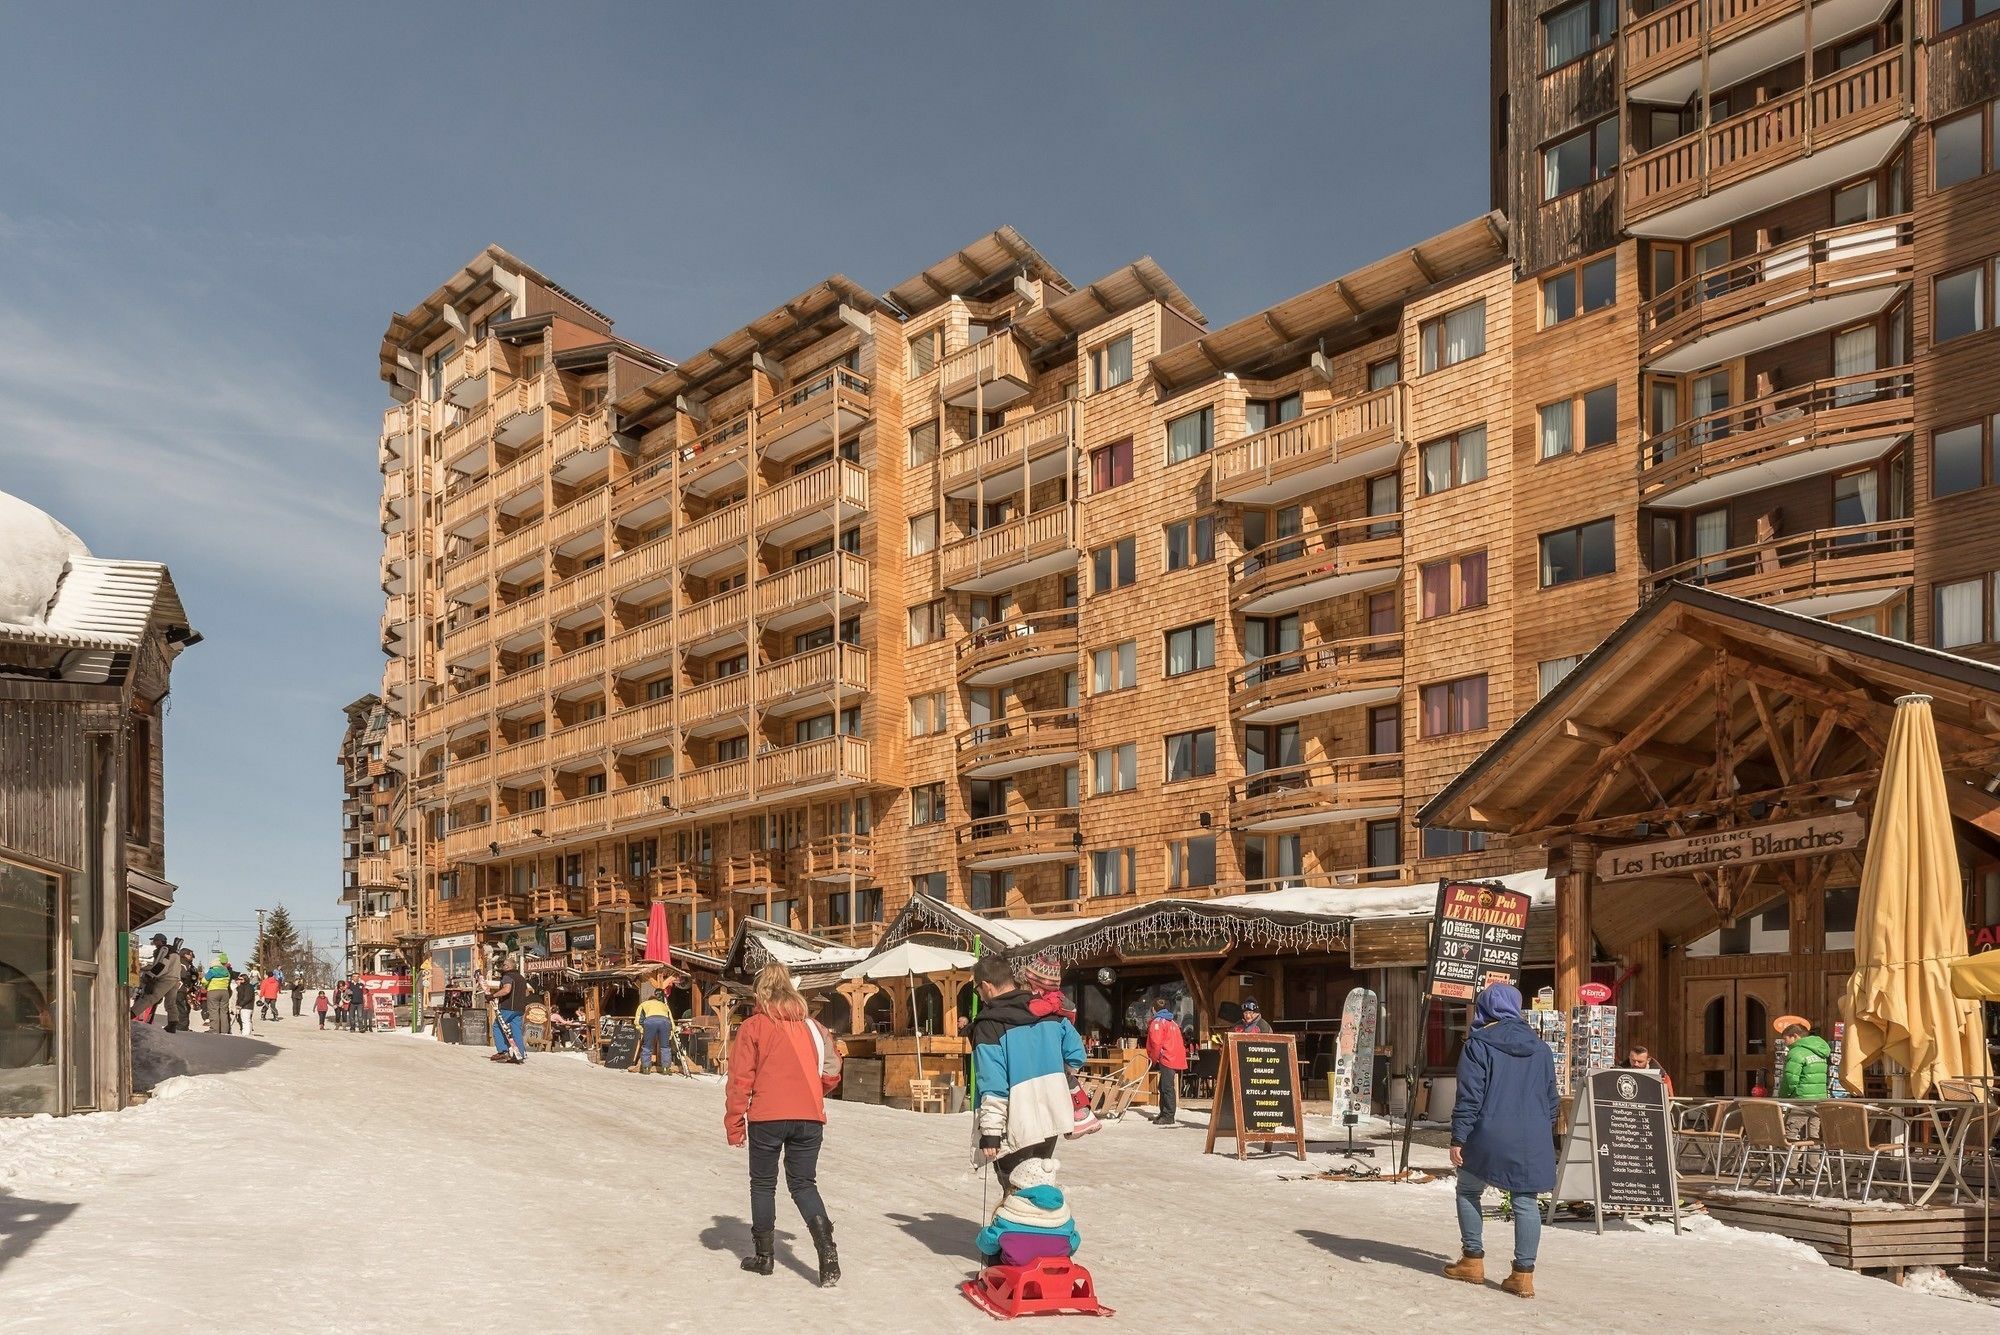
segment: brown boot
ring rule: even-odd
[[[1531,1299],[1535,1296],[1533,1280],[1534,1275],[1532,1270],[1513,1269],[1508,1278],[1501,1283],[1501,1288],[1507,1292],[1524,1299]]]
[[[1460,1260],[1445,1267],[1443,1274],[1448,1278],[1470,1283],[1483,1285],[1485,1278],[1483,1256],[1462,1256]]]

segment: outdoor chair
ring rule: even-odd
[[[2000,1159],[1995,1142],[2000,1142],[2000,1104],[1995,1103],[1996,1090],[1985,1081],[1940,1080],[1935,1087],[1937,1096],[1941,1101],[1976,1105],[1958,1114],[1969,1122],[1960,1129],[1957,1174],[1979,1199],[1994,1193],[1996,1161]],[[1975,1160],[1978,1167],[1977,1179],[1967,1176],[1967,1170]],[[1954,1201],[1959,1200],[1959,1189],[1954,1183]]]
[[[1674,1136],[1677,1161],[1691,1149],[1696,1153],[1696,1169],[1707,1168],[1716,1177],[1723,1176],[1727,1156],[1741,1152],[1743,1139],[1742,1131],[1734,1125],[1736,1109],[1732,1099],[1678,1101],[1675,1110]]]
[[[946,1097],[930,1079],[912,1079],[910,1083],[910,1100],[912,1110],[918,1112],[934,1111],[941,1114],[946,1111]]]
[[[1832,1100],[1820,1109],[1820,1153],[1814,1172],[1811,1194],[1817,1197],[1822,1176],[1830,1171],[1837,1175],[1841,1199],[1848,1199],[1849,1165],[1865,1158],[1867,1170],[1859,1198],[1864,1202],[1870,1199],[1880,1159],[1885,1154],[1901,1158],[1903,1165],[1903,1183],[1907,1200],[1914,1202],[1915,1192],[1912,1163],[1907,1144],[1893,1140],[1876,1141],[1872,1129],[1873,1112],[1866,1104],[1844,1100]]]
[[[1818,1149],[1818,1142],[1808,1138],[1794,1139],[1786,1128],[1784,1105],[1769,1100],[1749,1099],[1739,1101],[1736,1106],[1741,1129],[1742,1147],[1735,1186],[1740,1190],[1754,1160],[1761,1155],[1778,1194],[1782,1194],[1794,1164],[1803,1165],[1805,1156]]]

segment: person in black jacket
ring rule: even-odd
[[[1463,1256],[1443,1271],[1449,1278],[1484,1284],[1481,1199],[1489,1184],[1512,1194],[1515,1239],[1512,1272],[1501,1288],[1522,1298],[1534,1297],[1533,1276],[1541,1227],[1538,1194],[1555,1187],[1554,1127],[1559,1107],[1552,1052],[1521,1017],[1521,994],[1509,984],[1494,984],[1478,994],[1475,1007],[1474,1025],[1460,1056],[1452,1124],[1451,1159],[1457,1171],[1456,1194]]]

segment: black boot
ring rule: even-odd
[[[754,1254],[741,1260],[741,1268],[746,1271],[768,1276],[774,1273],[773,1230],[752,1230]]]
[[[839,1262],[833,1239],[833,1228],[829,1218],[822,1215],[807,1220],[807,1226],[817,1251],[819,1267],[818,1283],[823,1289],[836,1286],[840,1277]]]

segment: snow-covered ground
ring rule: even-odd
[[[840,1289],[821,1293],[804,1277],[811,1245],[780,1189],[780,1271],[768,1279],[739,1272],[748,1212],[744,1156],[723,1143],[719,1082],[607,1072],[574,1059],[539,1057],[520,1069],[489,1064],[478,1050],[395,1036],[324,1032],[290,1018],[248,1039],[191,1034],[173,1044],[193,1074],[167,1079],[149,1104],[116,1115],[0,1122],[0,1324],[7,1332],[194,1331],[804,1330],[884,1332],[987,1329],[991,1324],[954,1291],[971,1267],[970,1241],[994,1190],[967,1166],[968,1120],[836,1103],[820,1172],[846,1270]],[[1135,1116],[1061,1152],[1089,1266],[1122,1325],[1150,1331],[1430,1330],[1492,1326],[1517,1331],[1995,1331],[1995,1311],[1830,1269],[1802,1244],[1697,1220],[1690,1233],[1621,1225],[1601,1238],[1574,1224],[1545,1233],[1534,1302],[1446,1281],[1435,1273],[1456,1248],[1450,1187],[1302,1182],[1296,1160],[1203,1157],[1200,1128],[1157,1129]],[[1488,1254],[1505,1258],[1508,1226],[1491,1223]]]

